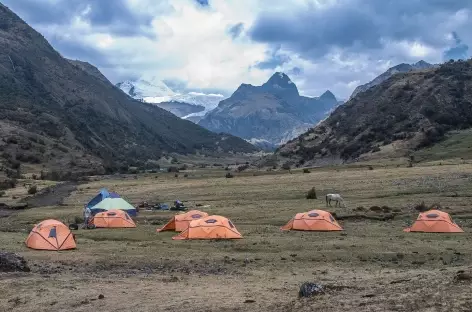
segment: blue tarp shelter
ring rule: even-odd
[[[86,206],[87,208],[91,208],[93,207],[102,201],[103,199],[108,198],[120,198],[120,197],[117,193],[113,192],[109,192],[106,188],[102,188],[98,194],[92,199],[89,202]]]

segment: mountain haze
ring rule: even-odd
[[[268,81],[261,86],[255,86],[248,84],[241,84],[235,92],[227,99],[220,102],[217,108],[206,114],[199,124],[210,130],[217,132],[227,132],[245,139],[256,144],[274,147],[302,133],[325,117],[328,112],[337,106],[338,102],[333,94],[329,90],[317,98],[304,97],[300,95],[296,86],[285,73],[278,72],[270,77]]]
[[[41,35],[30,27],[4,5],[0,4],[0,111],[1,142],[0,147],[3,152],[0,156],[4,163],[16,161],[27,163],[40,163],[48,168],[56,166],[67,166],[75,170],[90,170],[105,163],[118,163],[131,164],[159,158],[165,153],[174,152],[178,153],[249,152],[256,150],[253,146],[242,140],[232,136],[213,133],[188,121],[183,120],[158,107],[140,102],[132,99],[110,83],[96,68],[85,62],[67,60],[54,50]]]
[[[186,106],[185,110],[192,111],[190,114],[182,114],[178,113],[179,117],[193,121],[197,121],[207,113],[216,107],[220,101],[226,98],[220,94],[208,94],[196,92],[181,93],[175,92],[162,81],[155,77],[151,77],[132,80],[128,80],[115,85],[128,95],[137,100],[156,105],[173,113],[182,111],[184,105]]]

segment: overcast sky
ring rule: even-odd
[[[287,73],[306,96],[318,96],[328,88],[339,98],[347,98],[357,85],[369,81],[390,67],[403,62],[411,63],[421,60],[436,63],[453,58],[468,58],[472,53],[467,46],[472,44],[472,1],[462,0],[112,0],[0,0],[47,38],[52,45],[66,57],[86,61],[96,66],[114,83],[127,79],[154,76],[167,82],[172,88],[208,92],[220,92],[229,95],[242,83],[262,84],[277,70]]]

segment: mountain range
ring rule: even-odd
[[[166,153],[179,153],[183,154],[198,153],[205,154],[231,152],[254,152],[256,148],[242,139],[226,134],[215,134],[191,122],[181,119],[161,108],[132,99],[108,81],[96,67],[84,62],[67,60],[54,50],[44,37],[29,26],[5,6],[0,3],[0,41],[2,45],[0,52],[0,160],[3,168],[18,168],[17,162],[28,166],[42,164],[42,168],[49,170],[53,169],[77,171],[89,171],[126,165],[142,165],[151,160],[158,159]],[[135,88],[136,92],[142,91]]]
[[[381,83],[397,73],[402,73],[416,70],[420,70],[432,68],[438,66],[426,62],[421,60],[416,63],[410,64],[402,63],[390,68],[385,72],[375,78],[371,81],[365,84],[359,86],[355,89],[349,99],[351,99],[361,92],[363,92]]]
[[[319,97],[310,98],[300,95],[296,86],[285,73],[278,72],[273,75],[262,86],[255,86],[248,84],[241,84],[235,92],[227,99],[220,102],[218,106],[203,117],[198,124],[212,131],[229,133],[247,140],[266,149],[273,148],[302,133],[326,117],[329,112],[339,104],[335,96],[328,90]]]
[[[197,92],[191,92],[183,93],[175,92],[161,80],[154,76],[147,78],[142,78],[134,80],[129,80],[115,84],[115,85],[128,95],[135,99],[148,103],[155,104],[173,113],[177,112],[178,116],[195,122],[197,121],[208,112],[216,107],[220,101],[226,98],[220,94],[208,94]],[[184,104],[187,104],[185,110],[192,111],[186,115],[182,115],[183,108]],[[167,103],[161,106],[160,103]],[[192,106],[197,106],[194,108],[190,107]]]
[[[415,150],[430,146],[442,140],[449,131],[472,128],[472,60],[455,62],[451,61],[441,65],[420,70],[396,73],[382,82],[358,94],[339,107],[325,120],[312,129],[281,147],[277,152],[279,156],[288,158],[299,164],[313,164],[340,163],[361,158],[370,158],[384,155],[393,156],[405,156]]]

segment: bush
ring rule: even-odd
[[[183,165],[179,168],[180,171],[184,171],[188,169],[188,165],[185,164]]]
[[[5,191],[0,191],[0,197],[6,196],[4,195],[6,194]]]
[[[167,170],[169,173],[172,172],[178,173],[179,171],[179,169],[177,167],[173,166],[170,167],[169,166]]]
[[[176,172],[174,176],[176,178],[178,178],[179,176]]]
[[[239,166],[237,169],[238,172],[241,172],[249,168],[249,165],[246,164],[246,165]]]
[[[369,165],[368,168],[368,170],[373,170],[374,169],[373,166]]]
[[[313,187],[313,188],[309,190],[306,196],[306,199],[317,199],[317,196],[315,187]]]
[[[16,187],[17,181],[16,179],[5,179],[7,180],[0,181],[0,190],[4,190]]]
[[[282,165],[282,169],[286,170],[290,170],[291,168],[290,164],[287,162]]]
[[[310,170],[306,168],[304,170],[303,168],[303,173],[310,173]]]
[[[184,174],[184,177],[187,178],[188,176],[188,174]]]
[[[33,195],[37,193],[37,186],[35,185],[31,185],[33,186],[30,186],[28,190],[28,194]]]
[[[227,178],[232,178],[235,176],[229,172],[224,176]]]
[[[427,206],[426,206],[424,201],[422,201],[422,202],[416,205],[415,205],[414,209],[420,212],[423,212],[429,210]]]
[[[178,163],[178,159],[174,157],[173,157],[171,161],[171,164],[177,164]]]

